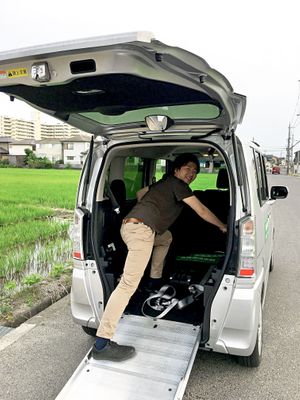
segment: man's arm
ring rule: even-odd
[[[223,233],[227,233],[227,226],[223,223],[205,206],[199,201],[197,197],[193,195],[193,196],[183,199],[183,201],[195,211],[201,218],[210,223],[218,227]]]

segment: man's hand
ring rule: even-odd
[[[222,233],[227,233],[227,225],[223,224],[225,225],[219,227],[219,229],[220,229]]]

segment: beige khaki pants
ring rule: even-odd
[[[161,278],[165,259],[167,253],[172,240],[171,232],[167,231],[160,235],[156,235],[151,228],[143,224],[128,223],[121,226],[121,235],[128,248],[128,254],[125,263],[123,274],[119,283],[111,295],[105,309],[97,332],[97,336],[109,339],[113,337],[117,325],[130,299],[136,290],[142,277],[152,254],[151,270],[150,277],[155,278]]]

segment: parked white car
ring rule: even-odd
[[[169,288],[167,293],[161,292],[152,303],[143,281],[127,307],[121,327],[139,350],[139,340],[144,340],[141,350],[149,345],[155,354],[155,339],[157,355],[164,353],[165,339],[158,343],[159,334],[146,343],[145,327],[160,328],[170,335],[183,327],[194,334],[187,366],[189,371],[198,348],[233,355],[244,365],[254,367],[259,365],[262,353],[263,309],[266,294],[269,272],[273,267],[274,224],[272,210],[273,200],[287,197],[287,187],[278,186],[268,187],[264,158],[259,146],[253,143],[245,143],[236,133],[237,127],[242,121],[246,105],[246,97],[235,93],[226,78],[207,64],[203,59],[182,49],[168,46],[155,40],[151,34],[139,33],[69,43],[0,56],[0,91],[23,100],[50,115],[90,133],[96,140],[91,142],[90,153],[84,166],[78,190],[73,231],[74,267],[71,300],[73,319],[88,333],[94,335],[109,297],[120,277],[126,255],[126,249],[119,235],[121,220],[136,202],[136,191],[152,183],[171,171],[173,159],[181,153],[193,153],[198,157],[201,167],[199,177],[192,186],[195,195],[229,227],[226,235],[199,218],[187,207],[172,227],[173,242],[166,261],[164,279]],[[78,371],[65,393],[71,394],[83,390],[79,384]],[[24,71],[13,79],[9,78],[9,71]],[[172,363],[178,365],[181,361],[174,351]],[[106,146],[96,142],[99,136],[106,138]],[[185,339],[173,338],[173,346]],[[135,373],[146,366],[134,368]]]

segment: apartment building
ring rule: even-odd
[[[4,116],[0,116],[0,136],[8,136],[14,139],[20,140],[29,139],[33,139],[34,137],[35,130],[33,121],[28,121],[20,119],[12,118]]]
[[[78,129],[63,123],[51,124],[41,123],[40,118],[40,113],[36,112],[32,121],[21,119],[13,118],[6,116],[0,116],[0,136],[7,136],[13,139],[18,140],[32,139],[39,140],[50,138],[64,139],[73,136],[77,135],[84,134],[84,132]]]

